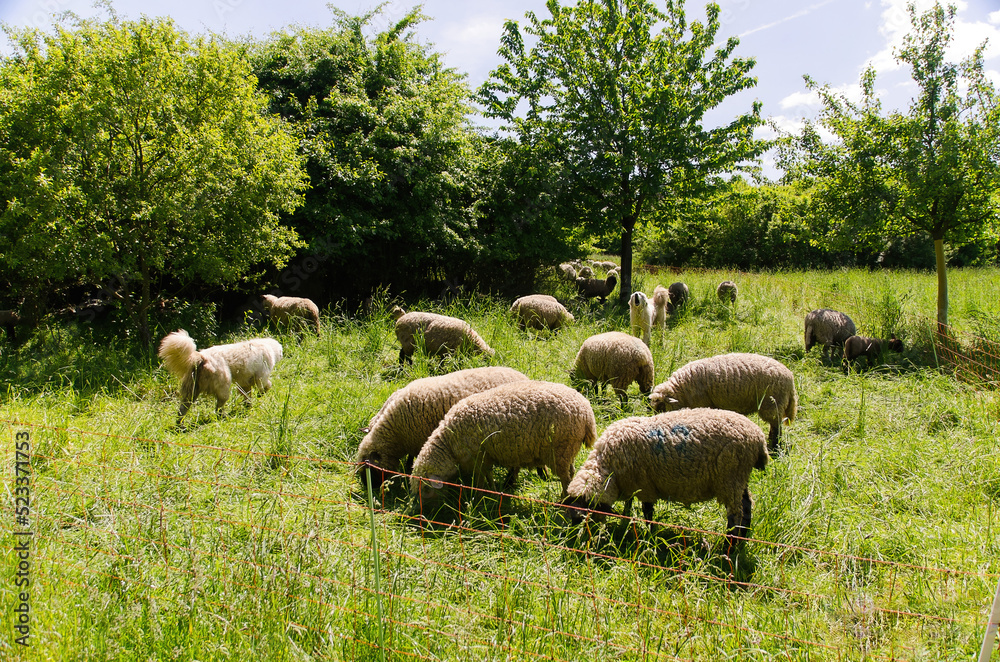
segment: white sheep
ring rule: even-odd
[[[269,294],[261,295],[261,300],[271,319],[279,324],[288,325],[307,323],[313,327],[316,333],[320,335],[320,319],[318,306],[310,299],[298,297],[278,297]]]
[[[391,312],[395,319],[395,335],[400,343],[399,362],[412,361],[412,356],[421,340],[428,355],[448,354],[463,349],[493,357],[495,352],[468,323],[460,319],[439,314],[424,312],[406,312],[396,305]]]
[[[684,283],[679,281],[671,284],[668,288],[668,299],[665,308],[667,314],[672,314],[685,306],[689,298],[690,294],[688,286]]]
[[[494,487],[493,468],[497,465],[511,469],[505,487],[512,487],[518,469],[548,467],[560,478],[563,496],[574,472],[574,460],[581,446],[591,447],[597,435],[595,414],[588,400],[570,387],[558,383],[528,380],[512,382],[466,397],[451,408],[423,446],[414,463],[410,485],[418,508],[438,496],[443,483],[452,481],[460,475],[472,479],[477,486]]]
[[[752,501],[748,486],[752,469],[765,469],[769,459],[766,441],[762,430],[745,416],[726,410],[696,408],[644,417],[631,417],[616,421],[607,427],[567,489],[565,500],[572,521],[581,522],[589,512],[580,509],[593,509],[599,513],[613,513],[611,506],[617,501],[625,501],[624,515],[629,516],[633,497],[641,501],[644,519],[652,522],[655,502],[661,500],[681,503],[686,506],[715,498],[727,511],[727,554],[732,554],[738,538],[746,538],[751,525]],[[594,514],[595,519],[603,519],[604,515]]]
[[[589,266],[582,266],[578,271],[578,277],[588,279],[593,278],[594,274],[593,269]]]
[[[829,309],[818,309],[810,312],[806,315],[804,323],[804,345],[807,353],[813,345],[819,344],[823,346],[821,354],[824,359],[833,354],[835,348],[842,349],[845,342],[848,338],[856,333],[855,322],[845,313]]]
[[[518,298],[511,305],[510,312],[516,315],[519,326],[522,330],[529,328],[555,330],[574,321],[574,316],[553,296],[541,294],[535,294]]]
[[[583,342],[577,354],[571,377],[575,383],[588,382],[600,393],[604,384],[610,384],[621,400],[623,408],[627,402],[627,390],[632,382],[637,382],[641,393],[648,394],[652,387],[655,373],[652,354],[648,346],[640,339],[622,332],[615,331],[595,335],[588,338]]]
[[[510,382],[528,380],[527,376],[512,368],[497,366],[465,369],[442,375],[418,379],[397,390],[389,397],[364,430],[365,434],[357,451],[358,473],[364,487],[365,474],[370,473],[374,486],[381,485],[388,476],[406,470],[405,462],[416,457],[429,437],[451,407],[467,396]]]
[[[611,271],[603,280],[599,279],[580,277],[576,278],[576,286],[579,296],[586,298],[600,298],[602,304],[606,299],[613,292],[618,281],[618,277],[617,272]]]
[[[657,285],[654,289],[653,301],[654,305],[653,325],[662,329],[665,328],[667,308],[670,298],[669,291],[661,285]]]
[[[570,281],[574,281],[578,276],[576,269],[572,264],[563,262],[558,266],[558,270],[561,275],[566,279]]]
[[[257,338],[241,342],[214,346],[198,351],[194,341],[184,329],[166,335],[161,342],[158,353],[168,371],[181,381],[180,395],[181,401],[177,423],[179,424],[190,407],[200,394],[207,393],[216,396],[216,413],[221,416],[225,405],[231,394],[232,385],[234,382],[245,400],[249,404],[251,388],[255,388],[262,393],[267,392],[271,387],[270,375],[275,365],[283,356],[282,345],[272,338]]]
[[[630,332],[634,335],[641,335],[644,343],[649,347],[651,339],[651,329],[655,312],[655,304],[642,292],[634,292],[629,299],[630,317]]]
[[[793,373],[784,364],[770,357],[749,353],[731,353],[693,361],[676,370],[667,380],[654,388],[650,397],[650,403],[654,411],[661,412],[686,408],[709,407],[734,411],[743,414],[758,413],[764,421],[770,424],[769,442],[773,445],[779,440],[782,420],[794,421],[798,402]]]
[[[737,299],[738,289],[736,283],[730,280],[726,280],[721,282],[717,288],[717,295],[720,301],[729,304],[735,304]]]

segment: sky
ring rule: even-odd
[[[750,109],[754,100],[762,101],[762,114],[784,130],[796,131],[805,119],[814,119],[820,106],[817,97],[804,86],[803,74],[844,94],[857,97],[860,74],[871,64],[878,74],[876,85],[885,109],[906,111],[917,89],[907,67],[898,65],[893,56],[910,26],[905,0],[721,0],[721,38],[740,37],[735,55],[756,58],[757,86],[729,99],[705,121],[721,124]],[[544,0],[434,0],[414,1],[388,0],[379,19],[386,27],[419,3],[430,20],[417,27],[416,38],[443,54],[446,65],[467,74],[470,87],[478,87],[503,60],[496,54],[504,22],[508,19],[524,22],[525,12],[532,11],[542,18],[547,14]],[[262,37],[291,25],[324,27],[332,23],[328,2],[291,0],[178,0],[162,1],[114,0],[113,6],[122,17],[170,15],[186,32]],[[1000,89],[1000,0],[955,0],[958,11],[951,60],[967,57],[979,44],[988,39],[985,64],[995,85]],[[99,15],[91,0],[0,0],[0,23],[49,29],[55,12],[71,11],[81,16]],[[330,3],[350,14],[364,14],[376,6],[376,1],[338,0]],[[704,3],[688,0],[685,9],[688,22],[704,19]],[[932,0],[915,0],[918,11],[933,5]],[[765,174],[774,175],[772,164],[765,161]],[[770,129],[761,128],[761,137],[771,135]]]

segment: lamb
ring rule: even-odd
[[[442,483],[454,480],[458,475],[471,476],[475,484],[493,489],[493,466],[502,466],[511,469],[505,487],[512,486],[518,470],[528,467],[549,467],[561,480],[563,497],[574,473],[574,459],[582,446],[592,447],[597,436],[595,416],[589,400],[566,385],[550,382],[528,380],[509,383],[466,397],[451,408],[429,438],[416,458],[410,483],[416,506],[420,507],[439,496]]]
[[[269,294],[261,295],[261,300],[271,319],[279,324],[291,326],[304,323],[314,327],[316,334],[320,335],[320,325],[319,308],[314,302],[307,298],[283,296],[279,297]]]
[[[608,274],[604,280],[580,277],[576,278],[576,286],[579,296],[586,298],[600,298],[601,302],[605,302],[607,297],[613,292],[618,281],[618,277],[616,271]]]
[[[667,314],[671,314],[685,306],[689,298],[690,294],[688,286],[682,282],[674,282],[668,288],[668,300],[665,309]]]
[[[231,389],[234,382],[248,405],[252,386],[263,394],[271,388],[270,375],[275,365],[283,356],[282,345],[272,338],[257,338],[236,343],[213,346],[198,352],[194,341],[183,328],[167,335],[161,342],[158,353],[168,371],[181,381],[180,394],[181,402],[177,422],[178,426],[190,407],[200,394],[205,393],[216,396],[216,413],[222,417],[224,407],[231,394]]]
[[[843,355],[843,368],[846,373],[850,364],[855,363],[863,356],[866,360],[866,367],[870,368],[881,359],[883,351],[883,344],[888,350],[899,352],[903,351],[902,342],[893,335],[888,341],[856,335],[852,335],[845,341]]]
[[[541,294],[535,294],[521,297],[515,300],[510,308],[510,312],[515,314],[518,319],[518,324],[521,329],[530,328],[555,330],[574,321],[574,316],[553,296]]]
[[[745,416],[730,411],[704,408],[696,408],[644,417],[632,417],[619,420],[608,426],[567,488],[567,497],[562,501],[568,507],[571,520],[578,522],[587,517],[589,507],[596,511],[595,519],[602,520],[616,501],[627,501],[623,514],[630,515],[632,497],[637,497],[642,504],[644,519],[652,522],[655,502],[659,500],[678,502],[686,506],[714,499],[727,510],[726,554],[732,555],[740,538],[747,537],[751,525],[752,501],[748,486],[752,469],[764,470],[770,458],[763,431]]]
[[[600,394],[605,383],[609,383],[618,395],[624,407],[627,402],[627,390],[633,381],[637,382],[641,393],[649,395],[654,379],[654,367],[652,354],[648,346],[638,338],[622,332],[615,331],[594,335],[585,340],[578,351],[571,377],[575,383],[590,382]]]
[[[798,398],[792,372],[779,361],[763,355],[748,353],[731,353],[693,361],[676,370],[667,381],[656,386],[649,399],[654,412],[662,412],[686,408],[708,407],[729,410],[745,415],[756,411],[770,425],[769,442],[773,447],[780,437],[781,425],[784,418],[793,423],[797,410]]]
[[[644,343],[649,347],[651,338],[650,332],[655,312],[655,305],[653,301],[649,300],[643,292],[634,292],[629,299],[630,317],[630,332],[635,335],[641,334]]]
[[[357,451],[358,474],[364,487],[366,473],[371,475],[373,486],[379,486],[391,475],[405,469],[404,460],[412,461],[419,453],[424,444],[452,406],[467,396],[507,383],[528,380],[527,376],[514,369],[506,367],[482,367],[461,370],[443,375],[417,379],[392,394],[371,420]]]
[[[665,328],[667,308],[670,298],[669,290],[661,285],[657,285],[654,289],[653,301],[654,307],[653,325],[661,328]]]
[[[493,357],[495,352],[467,322],[457,318],[426,312],[406,312],[396,305],[392,311],[395,321],[395,334],[401,346],[399,354],[399,363],[406,361],[412,362],[412,355],[417,348],[420,337],[428,355],[449,354],[463,349]]]
[[[730,280],[722,281],[717,288],[717,296],[721,302],[731,304],[735,304],[737,299],[738,289],[736,283]]]
[[[822,357],[826,360],[828,353],[832,356],[833,348],[842,348],[847,338],[856,334],[856,326],[849,316],[844,313],[829,309],[818,309],[810,312],[805,316],[804,331],[804,339],[805,349],[807,353],[814,344],[823,344]]]

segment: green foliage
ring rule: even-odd
[[[501,40],[500,55],[506,60],[478,91],[486,116],[502,120],[520,143],[547,162],[560,163],[560,195],[568,197],[578,221],[605,232],[612,227],[621,232],[622,302],[631,294],[633,229],[666,190],[674,195],[699,187],[709,175],[741,169],[761,152],[762,145],[752,137],[754,128],[760,124],[759,105],[717,129],[704,129],[704,115],[735,93],[751,88],[757,81],[750,75],[754,59],[731,58],[739,42],[732,37],[719,47],[719,7],[709,4],[705,23],[686,21],[683,1],[668,1],[664,12],[646,0],[583,1],[565,8],[553,0],[546,5],[550,16],[541,19],[529,11],[525,27],[508,19]]]
[[[983,43],[967,61],[957,64],[944,61],[953,33],[955,7],[936,5],[919,16],[912,4],[909,8],[912,27],[895,59],[910,66],[919,91],[907,114],[896,111],[884,115],[876,94],[876,72],[870,68],[861,75],[862,101],[859,105],[806,77],[807,85],[818,92],[823,105],[818,125],[836,137],[830,145],[821,140],[818,126],[809,123],[793,143],[798,150],[785,161],[792,177],[804,173],[817,177],[817,199],[832,222],[826,237],[842,246],[864,245],[881,251],[888,239],[918,233],[927,235],[935,242],[936,264],[939,275],[938,322],[947,325],[948,300],[943,241],[958,245],[986,240],[994,244],[998,229],[998,208],[994,192],[1000,179],[1000,163],[995,159],[1000,142],[1000,101],[983,67]]]
[[[288,220],[314,249],[320,246],[325,259],[318,280],[329,281],[331,297],[364,295],[380,285],[412,286],[424,281],[465,274],[480,253],[474,208],[478,193],[477,172],[481,145],[468,124],[469,93],[462,75],[442,65],[440,55],[413,38],[413,29],[426,18],[416,8],[385,30],[369,37],[365,34],[383,9],[379,8],[355,18],[337,10],[332,28],[299,28],[283,30],[252,50],[253,69],[261,88],[272,96],[271,109],[296,126],[302,135],[301,150],[312,183],[304,205]]]
[[[58,285],[115,283],[113,293],[148,341],[148,315],[156,297],[166,288],[198,281],[216,285],[244,279],[259,262],[282,264],[296,244],[295,232],[279,224],[279,214],[290,212],[299,204],[304,181],[294,139],[283,123],[265,113],[265,103],[241,54],[215,39],[189,37],[169,20],[144,18],[134,22],[113,18],[105,22],[82,21],[71,28],[57,24],[53,34],[7,29],[15,52],[0,62],[0,267],[8,283],[24,286],[37,308]]]

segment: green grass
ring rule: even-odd
[[[692,303],[652,340],[658,383],[686,361],[728,351],[761,352],[778,358],[794,371],[801,404],[796,421],[784,428],[782,452],[752,478],[754,539],[732,563],[720,555],[726,515],[714,501],[688,509],[661,502],[655,518],[666,525],[654,536],[636,520],[572,528],[556,506],[560,485],[523,473],[516,497],[487,498],[454,489],[446,521],[420,527],[404,515],[409,504],[403,485],[389,484],[369,498],[350,466],[364,426],[390,393],[417,377],[488,363],[476,356],[398,366],[388,299],[366,320],[327,310],[322,338],[278,335],[286,350],[270,392],[246,409],[231,399],[228,418],[215,419],[213,402],[200,398],[178,431],[176,384],[156,361],[89,327],[48,327],[17,351],[0,344],[0,418],[10,440],[3,445],[4,485],[13,485],[14,432],[29,431],[33,447],[31,647],[23,650],[7,620],[0,627],[0,657],[7,659],[530,660],[828,660],[969,660],[978,653],[999,571],[1000,456],[996,444],[1000,406],[992,389],[942,366],[932,344],[935,278],[925,273],[852,271],[765,274],[701,272],[636,274],[636,289],[684,280],[691,288]],[[464,317],[498,352],[489,363],[512,366],[535,378],[567,383],[576,350],[589,334],[628,327],[627,308],[572,302],[576,324],[554,335],[525,336],[506,315],[507,302],[475,296],[443,308],[427,302],[411,307]],[[802,320],[808,309],[830,306],[851,313],[863,335],[899,332],[908,348],[874,370],[847,373],[802,350]],[[951,272],[951,322],[957,331],[997,339],[996,269]],[[7,615],[16,603],[13,490],[7,488],[0,528],[0,608]],[[634,385],[624,411],[612,393],[592,398],[600,432],[615,419],[648,412]],[[732,309],[716,302],[715,285],[726,278],[739,283],[740,299]],[[572,290],[554,277],[543,289],[568,300]],[[225,342],[253,336],[246,328],[218,339]]]

